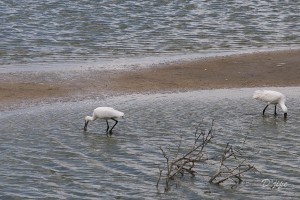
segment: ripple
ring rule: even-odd
[[[235,1],[228,3],[216,1],[199,1],[195,0],[178,2],[166,1],[141,2],[133,1],[72,1],[68,0],[61,2],[47,0],[42,2],[24,1],[19,3],[9,2],[1,4],[0,12],[4,14],[0,16],[1,26],[0,34],[1,38],[0,65],[43,63],[63,63],[70,61],[98,60],[105,58],[115,58],[125,57],[163,55],[192,53],[204,51],[222,51],[246,49],[289,47],[299,47],[299,39],[300,27],[295,25],[299,23],[299,5],[297,1],[278,1],[273,0],[268,2],[246,1],[248,2]]]
[[[280,115],[274,119],[271,113],[264,117],[260,115],[264,105],[258,103],[250,97],[255,89],[209,90],[170,94],[136,95],[122,96],[99,101],[70,102],[50,104],[3,112],[0,117],[1,130],[0,161],[0,186],[3,197],[10,198],[71,198],[94,199],[114,197],[121,198],[169,199],[226,197],[227,198],[256,198],[260,195],[295,198],[299,192],[299,159],[299,148],[297,144],[300,139],[298,132],[299,128],[299,88],[274,88],[283,92],[288,96],[289,116],[286,122]],[[259,170],[259,174],[248,174],[244,177],[245,182],[233,190],[208,184],[207,177],[197,176],[192,180],[182,180],[180,187],[163,196],[155,187],[159,168],[164,160],[158,147],[175,147],[181,139],[184,145],[193,142],[195,129],[201,121],[203,131],[208,129],[211,123],[214,118],[215,135],[214,142],[207,149],[209,154],[216,155],[223,150],[224,144],[228,142],[234,145],[240,145],[247,135],[246,150],[246,155]],[[126,118],[119,123],[112,137],[107,137],[105,133],[105,122],[97,121],[91,123],[88,132],[83,132],[83,118],[92,111],[94,107],[105,104],[125,112]],[[262,179],[269,179],[287,182],[288,186],[279,190],[273,190],[262,186]],[[213,167],[205,166],[198,166],[199,174],[213,173]]]

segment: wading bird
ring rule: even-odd
[[[124,113],[114,109],[110,107],[99,107],[95,109],[94,109],[92,117],[90,116],[86,116],[85,119],[84,131],[87,131],[87,128],[89,121],[94,121],[99,118],[99,119],[103,119],[106,120],[107,126],[106,133],[111,135],[112,133],[113,128],[117,125],[118,121],[117,119],[123,117],[124,117]],[[109,131],[109,125],[108,120],[110,119],[116,122],[115,123]]]
[[[259,100],[263,101],[267,103],[267,105],[264,109],[263,112],[263,116],[264,114],[266,109],[270,104],[274,104],[275,106],[274,115],[277,115],[276,108],[277,104],[279,104],[284,113],[284,118],[288,117],[287,116],[287,108],[285,104],[285,96],[281,93],[276,91],[264,90],[258,90],[254,92],[253,98]]]

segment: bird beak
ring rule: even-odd
[[[284,113],[284,118],[287,118],[287,113]]]
[[[85,121],[84,130],[85,131],[87,131],[87,126],[89,121]]]

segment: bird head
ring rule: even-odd
[[[288,110],[285,104],[285,99],[283,99],[283,100],[279,102],[279,104],[284,113],[284,118],[287,118],[287,114]]]
[[[90,121],[90,117],[88,116],[86,116],[85,119],[84,131],[87,131],[88,122]]]

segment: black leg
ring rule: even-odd
[[[111,136],[113,128],[117,125],[118,121],[117,120],[112,118],[113,121],[114,119],[115,123],[109,132]]]
[[[263,112],[263,116],[264,115],[266,108],[270,105],[268,105],[264,108]]]
[[[276,108],[277,105],[275,103],[275,108],[274,113],[275,117],[277,115]]]
[[[87,131],[88,122],[90,121],[86,121],[84,127],[84,131]]]
[[[108,133],[109,127],[108,120],[106,120],[107,126],[106,133]]]

